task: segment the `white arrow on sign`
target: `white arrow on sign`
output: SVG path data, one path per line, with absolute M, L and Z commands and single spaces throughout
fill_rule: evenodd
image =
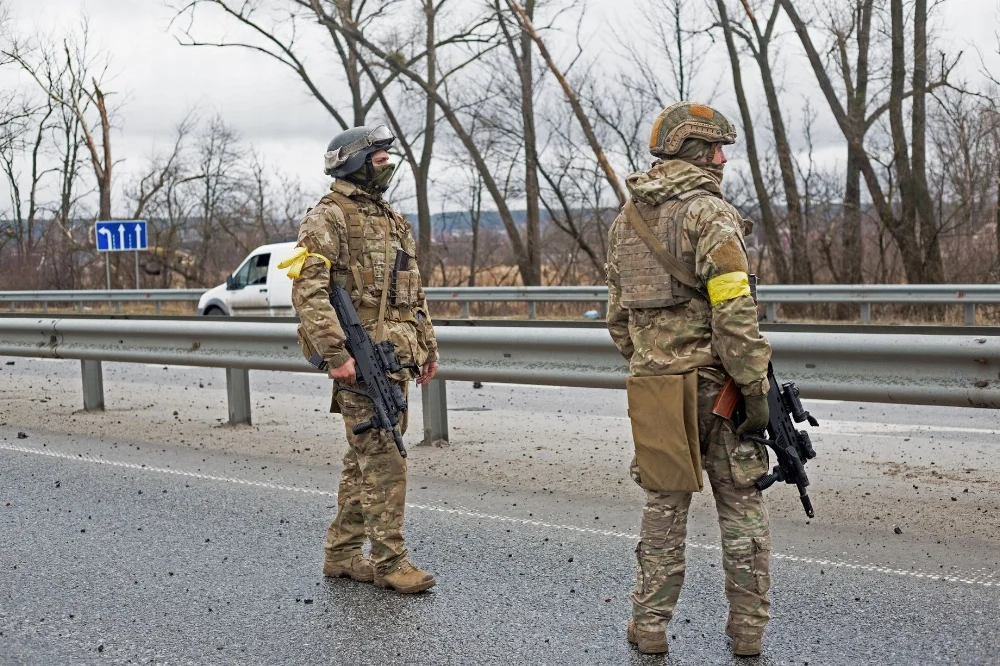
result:
M 134 224 L 135 234 L 135 247 L 140 248 L 144 246 L 142 239 L 142 224 Z
M 108 229 L 104 228 L 100 228 L 98 231 L 99 234 L 103 234 L 107 236 L 107 246 L 109 250 L 113 249 L 113 238 L 111 233 Z
M 120 249 L 126 249 L 125 236 L 125 228 L 124 224 L 120 224 L 118 228 L 120 243 Z

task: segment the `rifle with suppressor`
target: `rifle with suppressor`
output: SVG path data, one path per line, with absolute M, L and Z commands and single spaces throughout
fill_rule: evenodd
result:
M 763 444 L 774 450 L 778 463 L 771 472 L 766 474 L 753 484 L 761 492 L 778 481 L 796 485 L 804 510 L 808 517 L 814 517 L 814 510 L 807 491 L 809 480 L 804 468 L 805 462 L 816 456 L 808 432 L 797 430 L 795 424 L 808 421 L 811 426 L 819 426 L 818 421 L 805 410 L 799 397 L 799 390 L 793 382 L 777 383 L 772 366 L 769 362 L 767 376 L 769 387 L 767 397 L 769 416 L 769 422 L 765 429 L 766 437 L 746 435 L 747 439 Z M 712 414 L 734 421 L 738 425 L 744 418 L 742 407 L 743 396 L 737 383 L 730 376 L 718 395 L 712 409 Z M 756 276 L 750 275 L 751 294 L 756 304 Z
M 403 369 L 391 340 L 374 343 L 362 323 L 347 291 L 339 285 L 332 285 L 330 299 L 345 335 L 345 347 L 356 363 L 356 379 L 359 389 L 344 387 L 340 389 L 368 397 L 373 402 L 374 416 L 370 419 L 351 428 L 354 434 L 359 435 L 371 429 L 391 432 L 400 456 L 406 459 L 407 453 L 398 427 L 401 414 L 407 411 L 407 402 L 402 390 L 387 376 Z M 322 371 L 328 370 L 328 365 L 317 352 L 308 361 Z

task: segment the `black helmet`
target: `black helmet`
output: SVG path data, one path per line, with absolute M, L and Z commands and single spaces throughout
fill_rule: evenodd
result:
M 384 124 L 355 127 L 337 135 L 328 145 L 324 163 L 324 171 L 327 175 L 338 178 L 342 178 L 358 170 L 365 162 L 369 155 L 380 150 L 386 149 L 396 140 L 390 129 Z

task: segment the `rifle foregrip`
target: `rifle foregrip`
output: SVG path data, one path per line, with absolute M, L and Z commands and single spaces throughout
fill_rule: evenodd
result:
M 732 378 L 728 378 L 723 387 L 718 394 L 712 406 L 712 414 L 719 417 L 731 420 L 736 409 L 742 397 L 742 393 L 739 387 Z
M 780 479 L 776 473 L 768 473 L 763 476 L 754 483 L 754 487 L 759 491 L 764 491 Z
M 370 430 L 374 427 L 374 419 L 357 424 L 352 428 L 352 432 L 356 435 L 360 435 Z

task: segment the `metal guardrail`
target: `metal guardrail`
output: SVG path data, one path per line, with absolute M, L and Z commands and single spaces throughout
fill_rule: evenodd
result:
M 1000 408 L 1000 330 L 988 329 L 977 335 L 964 334 L 962 329 L 948 328 L 938 334 L 876 333 L 831 333 L 776 331 L 768 333 L 778 377 L 799 384 L 803 397 L 898 403 Z M 145 320 L 0 317 L 0 355 L 81 360 L 85 410 L 104 409 L 102 361 L 217 367 L 226 369 L 230 423 L 250 423 L 249 370 L 314 371 L 301 357 L 293 323 Z M 422 391 L 426 441 L 448 440 L 446 381 L 480 381 L 623 389 L 628 367 L 604 330 L 580 328 L 455 327 L 437 329 L 442 358 L 439 376 Z
M 115 303 L 117 311 L 120 311 L 120 304 L 126 302 L 151 302 L 156 304 L 156 314 L 161 313 L 161 304 L 165 302 L 193 302 L 197 303 L 206 290 L 202 289 L 155 289 L 153 290 L 70 290 L 65 291 L 55 290 L 29 291 L 0 291 L 0 302 L 5 302 L 9 304 L 10 311 L 14 311 L 16 303 L 41 303 L 43 312 L 48 312 L 48 303 L 75 303 L 77 311 L 82 311 L 83 303 Z
M 976 320 L 976 306 L 980 304 L 1000 304 L 1000 284 L 975 284 L 971 285 L 760 285 L 759 300 L 765 306 L 767 321 L 777 321 L 777 307 L 783 304 L 847 303 L 859 305 L 861 323 L 871 323 L 871 304 L 960 304 L 964 306 L 964 317 L 966 325 L 974 325 Z M 536 304 L 540 302 L 587 302 L 599 304 L 602 316 L 606 308 L 607 292 L 605 286 L 550 286 L 546 287 L 428 287 L 425 291 L 430 302 L 455 302 L 460 304 L 462 317 L 469 318 L 469 304 L 476 302 L 523 302 L 527 304 L 529 318 L 535 318 Z M 8 302 L 12 311 L 17 302 L 42 303 L 44 313 L 48 303 L 76 303 L 79 311 L 85 302 L 112 302 L 118 306 L 123 302 L 155 302 L 159 314 L 161 302 L 197 302 L 205 290 L 199 289 L 173 290 L 113 290 L 0 292 L 0 302 Z

